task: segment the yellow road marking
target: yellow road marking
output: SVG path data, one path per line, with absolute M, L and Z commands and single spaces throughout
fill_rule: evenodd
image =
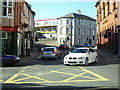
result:
M 27 84 L 28 83 L 30 84 L 37 83 L 35 84 L 39 83 L 37 84 L 42 83 L 57 83 L 70 82 L 82 82 L 93 81 L 91 82 L 96 81 L 102 81 L 100 80 L 96 80 L 98 79 L 94 80 L 76 80 L 64 81 L 46 81 L 34 82 L 9 82 L 12 83 L 18 84 L 22 84 L 26 83 Z
M 18 73 L 16 74 L 7 80 L 2 83 L 11 83 L 15 81 L 11 81 L 21 74 Z
M 41 69 L 44 69 L 52 67 L 56 67 L 54 66 L 48 66 L 44 68 L 32 67 L 29 68 Z M 41 66 L 43 66 L 42 64 Z
M 79 76 L 81 77 L 93 79 L 98 80 L 98 78 L 89 77 L 87 76 Z
M 25 67 L 22 69 L 17 73 L 11 77 L 7 80 L 2 83 L 8 83 L 15 82 L 11 80 L 15 79 L 18 75 L 19 76 L 21 72 L 23 72 L 28 68 L 30 67 L 29 66 Z
M 30 77 L 31 78 L 39 79 L 38 80 L 48 81 L 50 81 L 39 77 L 34 76 L 23 73 L 20 74 Z
M 64 72 L 52 71 L 50 72 L 54 72 L 64 74 L 72 75 L 76 75 L 77 74 L 73 74 Z
M 27 66 L 25 67 L 19 71 L 19 73 L 23 72 L 28 68 L 31 66 Z
M 63 74 L 71 75 L 75 75 L 77 74 L 68 73 L 64 72 L 52 71 L 50 72 L 53 72 Z M 93 79 L 97 79 L 99 78 L 95 78 L 86 76 L 79 76 L 77 77 L 81 77 Z
M 65 82 L 75 78 L 79 76 L 81 76 L 87 72 L 83 72 L 83 73 L 76 75 L 67 79 L 63 80 Z
M 110 80 L 108 79 L 103 77 L 95 73 L 84 68 L 80 67 L 81 70 L 82 68 L 82 70 L 95 76 L 102 80 Z
M 85 72 L 79 74 L 75 74 L 63 72 L 61 72 L 61 70 L 70 69 L 68 68 L 64 68 L 57 70 L 52 70 L 46 73 L 39 75 L 40 76 L 45 75 L 51 73 L 58 73 L 62 74 L 73 75 L 73 76 L 64 80 L 58 81 L 50 81 L 46 79 L 41 78 L 36 76 L 29 75 L 22 72 L 26 72 L 24 71 L 30 67 L 28 66 L 22 69 L 17 73 L 10 78 L 4 82 L 2 83 L 14 83 L 18 84 L 27 83 L 50 83 L 57 82 L 55 83 L 64 82 L 76 82 L 91 81 L 106 81 L 110 79 L 108 79 L 103 77 L 97 74 L 82 67 L 79 68 L 83 71 Z M 43 80 L 42 81 L 34 82 L 16 82 L 18 81 L 27 80 L 25 79 L 29 79 L 32 78 L 39 80 Z M 77 77 L 81 77 L 88 78 L 93 79 L 91 80 L 71 80 Z M 27 77 L 19 79 L 14 80 L 16 79 L 14 78 L 16 78 L 21 75 L 23 75 L 27 76 Z M 97 78 L 85 76 L 83 75 L 87 73 L 90 74 L 96 77 L 97 77 Z M 74 70 L 80 70 L 78 69 L 71 69 Z M 47 68 L 49 68 L 48 66 Z
M 24 78 L 15 80 L 13 81 L 15 82 L 28 79 L 32 77 L 28 77 Z
M 3 82 L 3 80 L 0 80 L 0 82 Z

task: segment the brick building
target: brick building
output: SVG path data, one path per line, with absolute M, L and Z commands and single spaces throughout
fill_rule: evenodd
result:
M 2 32 L 2 37 L 1 35 L 2 41 L 2 53 L 8 54 L 11 55 L 19 55 L 17 56 L 25 55 L 25 40 L 26 32 L 30 32 L 34 30 L 33 26 L 34 24 L 34 17 L 35 13 L 33 12 L 28 4 L 28 3 L 23 0 L 19 0 L 19 3 L 18 0 L 2 0 L 2 2 L 0 2 L 0 8 L 2 12 L 1 17 L 0 15 L 1 22 L 2 20 L 1 24 L 2 28 L 1 27 L 0 32 Z M 26 41 L 32 40 L 31 39 L 32 35 L 28 35 L 29 40 Z M 25 28 L 24 26 L 25 24 L 29 26 Z M 27 11 L 25 8 L 26 5 Z M 32 18 L 31 16 L 32 13 Z M 32 24 L 31 22 L 32 20 Z M 32 29 L 31 27 L 32 25 Z
M 97 14 L 97 18 L 96 22 L 97 26 L 96 29 L 97 27 L 97 41 L 98 49 L 100 49 L 104 50 L 109 51 L 115 54 L 118 54 L 118 28 L 117 30 L 116 25 L 118 25 L 118 0 L 98 0 L 96 3 L 95 8 L 96 6 Z

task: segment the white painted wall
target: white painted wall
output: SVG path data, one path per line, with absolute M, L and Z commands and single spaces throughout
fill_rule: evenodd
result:
M 91 44 L 94 45 L 95 45 L 96 39 L 96 22 L 94 21 L 89 20 L 85 20 L 81 19 L 73 18 L 72 21 L 70 19 L 70 23 L 67 24 L 67 20 L 71 18 L 61 18 L 63 19 L 59 19 L 58 30 L 58 43 L 61 44 L 64 42 L 61 42 L 61 38 L 62 40 L 66 40 L 66 38 L 68 35 L 66 32 L 68 27 L 70 31 L 71 29 L 72 31 L 72 45 L 78 44 L 76 45 L 83 45 L 81 44 L 86 43 L 90 42 L 88 40 L 90 40 L 91 38 Z M 93 40 L 93 35 L 95 38 L 95 40 Z M 70 46 L 71 41 L 67 42 L 69 43 Z M 85 34 L 83 34 L 83 33 L 85 29 Z M 80 28 L 80 33 L 78 33 L 79 31 Z M 90 32 L 90 28 L 91 30 L 91 35 Z M 88 24 L 91 23 L 91 25 Z M 63 31 L 62 32 L 62 33 L 59 32 Z M 72 24 L 72 28 L 71 26 Z M 87 41 L 87 37 L 88 39 Z

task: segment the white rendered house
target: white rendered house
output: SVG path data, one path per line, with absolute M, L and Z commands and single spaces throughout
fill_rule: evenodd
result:
M 57 35 L 58 33 L 58 39 L 57 39 L 59 44 L 65 43 L 70 46 L 75 45 L 81 45 L 85 43 L 88 43 L 92 45 L 93 46 L 95 46 L 96 42 L 96 20 L 92 18 L 85 15 L 82 15 L 78 9 L 78 12 L 76 13 L 71 13 L 62 17 L 58 18 L 59 19 L 58 30 Z

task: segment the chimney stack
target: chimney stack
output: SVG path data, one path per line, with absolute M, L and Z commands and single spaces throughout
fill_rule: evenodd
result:
M 78 9 L 77 14 L 79 14 L 80 16 L 81 12 L 80 9 L 79 11 Z

